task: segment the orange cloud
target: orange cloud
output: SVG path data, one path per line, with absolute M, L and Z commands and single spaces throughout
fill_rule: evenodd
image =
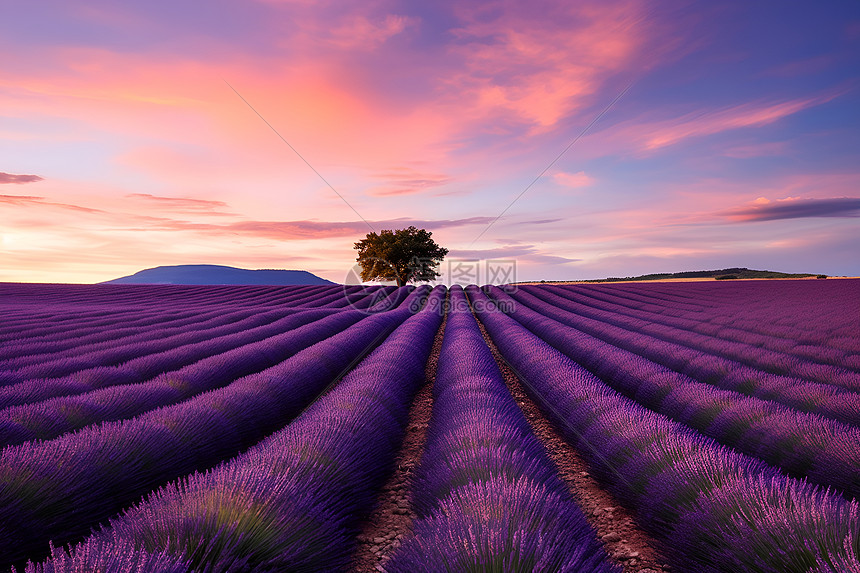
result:
M 451 49 L 464 60 L 464 70 L 452 76 L 449 82 L 461 102 L 471 103 L 470 116 L 486 118 L 496 116 L 527 123 L 535 133 L 545 131 L 588 105 L 613 76 L 623 72 L 637 74 L 684 52 L 674 35 L 669 34 L 649 12 L 648 3 L 630 0 L 609 4 L 594 2 L 560 3 L 538 9 L 534 6 L 505 1 L 458 5 L 458 15 L 465 23 L 454 31 L 459 43 Z

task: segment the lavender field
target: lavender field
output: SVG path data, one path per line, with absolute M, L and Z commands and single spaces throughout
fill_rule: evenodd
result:
M 71 285 L 0 284 L 0 566 L 26 572 L 117 571 L 362 571 L 355 555 L 373 544 L 378 569 L 394 573 L 452 571 L 645 571 L 647 563 L 613 552 L 570 481 L 547 453 L 547 442 L 524 413 L 524 401 L 531 401 L 564 443 L 580 455 L 601 489 L 631 515 L 662 561 L 674 572 L 840 572 L 860 570 L 860 280 L 834 279 L 466 287 Z M 364 533 L 396 467 L 403 467 L 404 444 L 420 391 L 426 388 L 431 412 L 420 451 L 406 464 L 412 469 L 397 514 L 409 521 L 403 535 L 372 541 Z M 504 372 L 513 373 L 528 397 L 516 399 Z

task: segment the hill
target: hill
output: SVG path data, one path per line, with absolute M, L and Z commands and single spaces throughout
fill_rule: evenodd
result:
M 754 270 L 746 268 L 728 268 L 717 270 L 689 271 L 670 273 L 657 273 L 628 277 L 610 277 L 603 279 L 580 280 L 575 282 L 593 283 L 631 281 L 641 281 L 675 279 L 766 279 L 783 279 L 806 278 L 818 276 L 823 277 L 825 276 L 808 273 L 784 273 L 775 271 L 759 270 Z M 547 283 L 560 283 L 572 281 L 539 281 Z
M 161 266 L 143 270 L 131 275 L 107 281 L 101 284 L 166 284 L 189 285 L 327 285 L 336 284 L 303 270 L 251 270 L 219 265 L 177 265 L 175 266 Z

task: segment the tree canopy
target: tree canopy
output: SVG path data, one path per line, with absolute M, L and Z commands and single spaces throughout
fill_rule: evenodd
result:
M 393 230 L 383 230 L 379 233 L 373 232 L 367 234 L 366 238 L 354 244 L 358 252 L 357 261 L 361 267 L 361 277 L 362 281 L 379 280 L 395 280 L 398 286 L 402 286 L 411 281 L 430 281 L 441 275 L 435 271 L 449 250 L 439 246 L 431 237 L 431 232 L 410 225 L 407 229 Z

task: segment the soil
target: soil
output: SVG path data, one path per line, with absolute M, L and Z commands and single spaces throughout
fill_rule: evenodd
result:
M 402 446 L 395 461 L 395 470 L 381 490 L 376 507 L 366 521 L 357 537 L 358 545 L 352 564 L 348 571 L 355 573 L 374 573 L 384 570 L 383 564 L 400 545 L 402 539 L 410 533 L 415 516 L 409 497 L 409 488 L 413 473 L 420 461 L 426 441 L 426 436 L 432 410 L 432 389 L 442 344 L 443 335 L 447 319 L 446 315 L 437 333 L 425 370 L 425 382 L 414 399 L 410 409 L 410 415 Z
M 544 445 L 558 472 L 599 537 L 605 544 L 610 560 L 622 566 L 624 572 L 655 573 L 671 572 L 671 568 L 657 550 L 659 543 L 638 527 L 629 511 L 625 508 L 588 473 L 588 465 L 578 453 L 555 429 L 525 392 L 519 379 L 501 355 L 484 327 L 479 321 L 480 328 L 495 357 L 506 383 L 536 435 Z

